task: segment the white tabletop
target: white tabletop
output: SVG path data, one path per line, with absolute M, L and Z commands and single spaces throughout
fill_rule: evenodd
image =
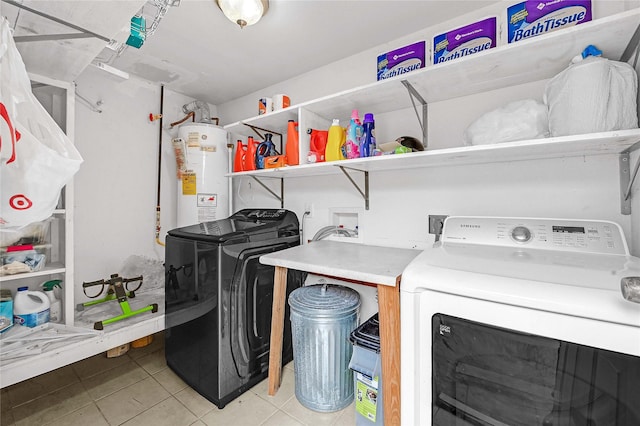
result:
M 307 244 L 260 256 L 260 260 L 263 264 L 282 267 L 347 279 L 382 285 L 395 286 L 398 278 L 406 267 L 422 250 L 385 247 L 333 241 L 315 241 Z

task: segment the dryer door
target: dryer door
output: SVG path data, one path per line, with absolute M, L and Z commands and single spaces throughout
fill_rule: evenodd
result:
M 233 360 L 238 376 L 245 378 L 249 378 L 267 371 L 268 365 L 274 280 L 274 267 L 262 264 L 258 261 L 261 255 L 288 248 L 292 244 L 278 244 L 270 246 L 246 249 L 240 253 L 234 274 L 230 294 L 230 300 L 231 322 L 229 332 Z M 288 305 L 285 314 L 285 339 L 283 343 L 283 353 L 292 353 L 291 336 Z M 289 271 L 287 283 L 287 295 L 294 289 L 302 285 L 300 274 L 295 271 Z

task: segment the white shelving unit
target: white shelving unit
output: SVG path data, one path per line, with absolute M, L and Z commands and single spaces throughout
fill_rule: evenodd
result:
M 63 190 L 59 202 L 59 208 L 54 211 L 48 236 L 50 247 L 47 251 L 46 267 L 37 272 L 0 276 L 0 284 L 4 288 L 13 288 L 28 284 L 31 290 L 41 290 L 36 286 L 41 282 L 52 279 L 61 279 L 63 289 L 62 298 L 64 325 L 74 326 L 74 272 L 73 263 L 74 259 L 73 248 L 73 182 L 69 182 Z M 34 74 L 29 75 L 36 91 L 48 89 L 47 96 L 51 98 L 49 112 L 73 143 L 75 128 L 75 87 L 73 83 L 65 82 Z
M 73 232 L 74 214 L 73 185 L 71 181 L 64 189 L 60 198 L 59 208 L 54 211 L 49 235 L 46 266 L 39 272 L 0 276 L 0 287 L 11 289 L 13 293 L 18 287 L 27 285 L 33 290 L 39 290 L 39 284 L 50 279 L 62 279 L 63 295 L 62 301 L 64 320 L 62 324 L 54 324 L 48 323 L 31 330 L 40 337 L 50 337 L 54 335 L 53 339 L 40 339 L 37 346 L 26 342 L 23 356 L 18 356 L 14 353 L 0 357 L 0 389 L 67 365 L 152 334 L 164 330 L 164 305 L 160 306 L 160 311 L 152 315 L 142 315 L 111 325 L 104 331 L 94 331 L 92 325 L 75 318 L 76 306 L 74 292 L 74 255 Z M 37 75 L 29 74 L 36 91 L 41 90 L 55 98 L 48 109 L 50 113 L 73 142 L 75 125 L 75 84 L 60 81 Z M 138 293 L 135 300 L 162 303 L 161 296 Z M 2 335 L 3 348 L 17 337 L 10 337 L 10 330 Z M 64 335 L 64 339 L 57 338 Z
M 640 129 L 530 140 L 482 146 L 468 146 L 406 154 L 311 164 L 305 164 L 309 145 L 308 127 L 328 128 L 333 117 L 348 117 L 353 109 L 370 111 L 376 115 L 411 108 L 416 98 L 409 95 L 408 85 L 417 93 L 424 108 L 432 103 L 552 78 L 567 67 L 573 57 L 590 44 L 597 46 L 608 59 L 620 60 L 628 45 L 638 43 L 636 32 L 640 31 L 640 8 L 628 11 L 515 43 L 502 46 L 452 61 L 430 66 L 404 75 L 355 88 L 263 115 L 253 117 L 224 126 L 230 133 L 246 136 L 254 134 L 250 126 L 268 129 L 278 133 L 286 133 L 288 120 L 299 121 L 300 165 L 287 167 L 228 174 L 231 178 L 245 176 L 256 178 L 280 178 L 339 174 L 349 169 L 365 172 L 365 190 L 361 190 L 367 207 L 368 193 L 368 172 L 403 169 L 448 166 L 610 154 L 619 154 L 628 160 L 628 154 L 640 147 Z M 621 188 L 630 180 L 628 164 L 620 170 Z M 630 213 L 629 199 L 620 201 L 623 213 Z

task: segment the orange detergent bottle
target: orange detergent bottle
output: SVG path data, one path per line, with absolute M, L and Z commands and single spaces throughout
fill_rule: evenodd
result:
M 242 140 L 237 140 L 236 150 L 234 160 L 234 172 L 240 172 L 245 170 L 244 165 L 247 150 L 247 146 L 243 145 Z
M 245 171 L 249 171 L 256 170 L 255 157 L 257 148 L 257 144 L 254 140 L 253 137 L 249 136 L 247 142 L 247 150 L 245 155 L 244 168 Z
M 287 135 L 286 146 L 286 164 L 291 166 L 299 164 L 299 143 L 298 128 L 298 123 L 293 121 L 294 120 L 289 120 L 288 123 Z

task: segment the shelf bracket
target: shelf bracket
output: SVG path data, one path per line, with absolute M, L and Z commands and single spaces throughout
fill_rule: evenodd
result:
M 427 148 L 428 124 L 428 104 L 424 99 L 418 92 L 409 82 L 405 80 L 401 80 L 402 84 L 407 88 L 415 112 L 422 130 L 422 142 L 425 149 Z M 422 106 L 421 115 L 416 105 L 415 100 L 417 100 Z
M 639 24 L 621 56 L 620 61 L 623 62 L 628 62 L 632 56 L 634 52 L 640 45 L 640 24 Z M 638 60 L 637 55 L 640 53 L 636 53 L 636 61 Z
M 640 157 L 636 162 L 633 172 L 631 172 L 630 156 L 629 152 L 624 152 L 619 155 L 620 190 L 621 192 L 621 214 L 627 215 L 631 214 L 631 191 L 640 169 Z
M 251 175 L 253 176 L 249 176 L 252 178 L 268 192 L 280 201 L 280 207 L 284 209 L 284 180 L 283 178 L 279 178 L 280 182 L 280 195 L 277 194 L 272 190 L 268 187 L 255 176 Z
M 369 210 L 369 172 L 356 169 L 349 168 L 344 166 L 338 166 L 340 169 L 351 183 L 362 196 L 365 202 L 365 210 Z M 359 171 L 364 173 L 364 192 L 360 187 L 347 172 L 346 170 L 352 170 Z

